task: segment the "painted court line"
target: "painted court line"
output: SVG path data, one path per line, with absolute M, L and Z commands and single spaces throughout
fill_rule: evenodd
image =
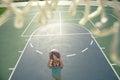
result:
M 119 76 L 111 64 L 109 60 L 105 54 L 102 49 L 99 50 L 101 50 L 103 55 L 112 69 L 113 71 L 116 75 L 119 80 L 120 80 L 120 77 Z M 95 41 L 99 48 L 102 48 L 100 46 L 94 37 L 93 35 L 92 37 Z
M 92 20 L 89 20 L 90 22 L 93 26 L 95 29 L 95 25 Z
M 66 55 L 67 57 L 71 57 L 77 55 L 75 54 L 69 54 L 71 55 Z
M 34 47 L 32 43 L 30 43 L 30 46 L 33 48 Z
M 100 49 L 105 49 L 105 47 L 101 47 Z
M 28 41 L 28 39 L 25 39 L 25 41 Z M 30 37 L 30 36 L 29 35 L 29 37 Z
M 37 50 L 34 50 L 39 54 L 43 54 L 41 51 Z
M 67 36 L 78 35 L 82 35 L 87 34 L 85 35 L 90 35 L 90 33 L 73 33 L 71 34 L 62 34 L 60 35 L 64 35 L 66 36 L 69 35 Z M 59 36 L 60 34 L 46 34 L 48 35 L 33 35 L 33 37 L 38 37 L 51 36 Z M 30 35 L 25 35 L 22 37 L 30 37 Z M 27 38 L 26 41 L 28 40 Z
M 86 48 L 81 51 L 82 52 L 84 52 L 88 50 L 88 48 Z
M 22 53 L 24 51 L 19 51 L 17 52 Z
M 91 46 L 93 43 L 93 39 L 90 44 Z
M 13 68 L 8 68 L 8 70 L 13 71 L 15 69 Z
M 119 21 L 120 21 L 120 19 L 112 14 L 108 14 L 108 15 L 112 15 L 111 16 Z
M 113 66 L 117 66 L 117 64 L 113 63 L 114 64 L 110 64 Z
M 35 15 L 27 26 L 21 35 L 22 38 L 24 35 L 24 34 L 30 26 L 36 17 L 37 17 L 38 13 L 35 14 Z
M 20 60 L 21 59 L 24 52 L 28 44 L 30 39 L 29 39 L 24 48 L 16 64 L 13 71 L 12 72 L 8 80 L 12 80 L 11 79 L 15 71 Z
M 12 76 L 13 75 L 16 68 L 22 56 L 25 49 L 28 44 L 29 40 L 28 41 L 23 51 L 16 64 L 15 68 L 12 73 L 8 80 L 10 80 Z M 103 54 L 108 62 L 110 64 L 109 60 L 107 58 L 102 50 L 101 50 Z M 112 66 L 111 67 L 119 79 L 119 77 L 118 75 Z M 100 48 L 99 44 L 96 42 L 99 47 Z M 74 53 L 73 57 L 75 55 Z M 33 36 L 34 36 L 34 35 L 33 34 Z M 30 37 L 30 36 L 29 35 L 29 37 Z M 38 52 L 39 52 L 39 51 L 38 50 Z
M 30 35 L 24 35 L 27 30 L 29 28 L 35 18 L 36 18 L 37 15 L 38 15 L 38 12 L 32 19 L 31 22 L 27 25 L 26 29 L 23 31 L 23 33 L 21 34 L 22 37 L 30 37 Z M 62 16 L 61 16 L 61 12 L 59 11 L 59 17 L 60 19 L 59 22 L 60 22 L 60 35 L 62 35 Z M 71 19 L 71 20 L 77 20 L 77 19 Z M 81 12 L 83 14 L 83 11 L 78 11 Z M 81 34 L 86 34 L 86 33 L 81 33 Z M 71 34 L 71 35 L 74 35 L 74 34 Z M 36 35 L 33 35 L 33 36 L 36 36 Z M 54 35 L 52 34 L 52 35 Z M 67 11 L 68 12 L 68 11 Z M 77 34 L 77 33 L 76 33 Z M 38 36 L 38 35 L 37 35 Z M 42 36 L 43 36 L 43 35 Z M 47 35 L 48 36 L 48 35 Z
M 116 75 L 119 80 L 120 80 L 120 78 L 116 71 L 111 64 L 109 60 L 102 49 L 106 49 L 104 47 L 100 47 L 100 46 L 93 35 L 92 34 L 91 32 L 90 32 L 92 36 L 92 37 L 95 41 L 102 52 L 102 53 L 109 64 L 113 71 Z M 93 22 L 93 25 L 95 28 L 94 24 Z M 92 21 L 91 20 L 91 22 L 92 22 Z
M 60 24 L 60 35 L 62 35 L 62 19 L 61 12 L 59 12 Z

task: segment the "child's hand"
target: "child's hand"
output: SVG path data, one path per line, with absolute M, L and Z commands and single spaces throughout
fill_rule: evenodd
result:
M 50 68 L 53 66 L 49 65 L 47 66 Z
M 48 64 L 48 67 L 51 68 L 53 66 L 50 64 Z
M 49 68 L 53 67 L 52 66 L 52 60 L 49 60 L 48 65 Z
M 63 65 L 60 65 L 61 68 L 63 68 Z
M 64 64 L 63 66 L 62 60 L 61 63 L 60 67 L 63 68 Z

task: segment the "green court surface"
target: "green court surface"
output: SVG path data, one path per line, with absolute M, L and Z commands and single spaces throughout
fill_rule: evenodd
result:
M 28 38 L 29 38 L 33 31 L 40 27 L 41 27 L 38 23 L 38 15 L 39 11 L 37 7 L 33 6 L 35 7 L 32 7 L 28 15 L 26 16 L 25 23 L 24 27 L 21 29 L 16 29 L 14 26 L 14 18 L 15 16 L 13 15 L 9 18 L 7 22 L 1 26 L 0 27 L 0 80 L 7 80 L 9 77 L 12 71 L 11 68 L 14 68 L 15 65 L 24 47 L 27 42 Z M 70 16 L 69 13 L 69 6 L 65 6 L 65 5 L 63 6 L 59 6 L 55 12 L 54 13 L 53 19 L 51 19 L 48 23 L 48 24 L 52 23 L 61 22 L 73 23 L 78 24 L 79 20 L 83 17 L 84 8 L 86 7 L 82 6 L 79 6 L 77 9 L 77 14 L 74 16 Z M 104 52 L 107 56 L 111 63 L 111 65 L 114 64 L 110 59 L 110 50 L 111 48 L 113 35 L 108 35 L 110 36 L 102 37 L 96 37 L 96 39 L 100 45 Z M 111 7 L 107 6 L 105 9 L 107 14 L 108 20 L 108 21 L 105 26 L 106 28 L 110 28 L 111 26 L 117 19 L 118 18 L 114 17 L 113 9 Z M 97 17 L 87 22 L 84 27 L 85 27 L 90 30 L 90 29 L 94 28 L 94 23 L 100 20 L 100 16 Z M 116 65 L 113 65 L 113 66 L 120 77 L 120 67 Z M 96 10 L 97 6 L 91 6 L 91 12 L 95 10 Z M 1 12 L 5 10 L 1 8 L 0 8 L 0 13 L 3 13 Z M 120 44 L 119 42 L 119 46 L 120 48 Z

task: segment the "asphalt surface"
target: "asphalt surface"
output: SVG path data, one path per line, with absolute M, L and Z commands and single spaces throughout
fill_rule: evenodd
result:
M 66 23 L 55 23 L 57 24 L 52 24 L 47 26 L 38 28 L 31 36 L 27 43 L 15 68 L 9 79 L 12 80 L 53 80 L 52 76 L 51 75 L 51 68 L 50 70 L 47 66 L 49 55 L 49 51 L 54 48 L 58 49 L 61 54 L 64 66 L 62 70 L 62 80 L 119 80 L 113 69 L 110 65 L 106 58 L 105 58 L 104 54 L 92 35 L 89 31 L 82 27 L 78 25 Z

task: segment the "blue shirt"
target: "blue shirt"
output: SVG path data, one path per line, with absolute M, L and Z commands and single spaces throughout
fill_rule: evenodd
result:
M 52 76 L 56 78 L 61 78 L 61 69 L 63 68 L 59 67 L 55 67 L 53 66 L 51 67 L 52 71 Z

